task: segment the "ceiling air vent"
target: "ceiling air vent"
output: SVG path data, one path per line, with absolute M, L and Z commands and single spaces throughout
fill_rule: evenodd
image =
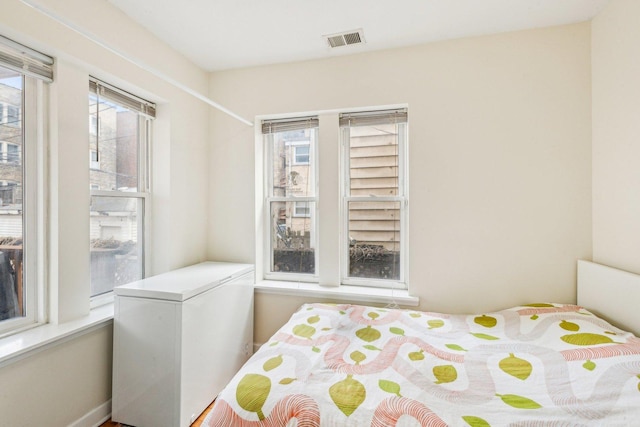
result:
M 322 36 L 325 37 L 328 43 L 331 48 L 356 44 L 360 44 L 365 42 L 363 31 L 362 29 L 357 29 L 359 30 L 355 30 L 334 34 Z

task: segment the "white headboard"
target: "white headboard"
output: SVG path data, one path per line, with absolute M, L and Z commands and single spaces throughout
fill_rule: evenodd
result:
M 587 261 L 578 260 L 577 289 L 577 303 L 590 311 L 622 329 L 633 332 L 636 336 L 640 336 L 640 275 Z

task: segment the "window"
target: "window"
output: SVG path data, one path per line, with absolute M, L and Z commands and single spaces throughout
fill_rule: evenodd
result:
M 45 87 L 44 83 L 52 80 L 52 59 L 48 57 L 0 36 L 0 138 L 1 143 L 0 161 L 0 335 L 17 331 L 44 321 L 42 281 L 35 280 L 43 269 L 41 252 L 43 231 L 41 216 L 43 195 L 42 190 L 42 171 L 39 166 L 43 151 L 43 128 L 44 116 L 42 110 Z
M 266 279 L 317 282 L 327 286 L 356 285 L 401 289 L 406 288 L 408 203 L 406 178 L 407 146 L 407 109 L 335 113 L 299 119 L 265 120 L 262 124 L 266 150 L 265 170 L 267 227 L 265 235 Z M 340 135 L 341 152 L 338 156 L 338 138 L 331 139 L 331 134 Z M 321 159 L 334 159 L 331 164 L 319 163 Z M 320 211 L 318 194 L 323 194 L 322 205 Z M 318 135 L 328 135 L 326 141 L 318 140 Z M 320 167 L 325 175 L 318 173 Z
M 341 114 L 340 119 L 342 143 L 344 150 L 342 209 L 344 229 L 343 253 L 344 265 L 342 276 L 343 283 L 387 286 L 389 281 L 404 283 L 405 242 L 406 238 L 406 208 L 407 202 L 405 180 L 407 121 L 407 110 L 392 110 Z
M 155 105 L 93 78 L 89 85 L 89 123 L 95 125 L 94 131 L 89 132 L 89 159 L 91 202 L 90 213 L 91 297 L 107 294 L 115 287 L 144 277 L 145 263 L 145 233 L 147 205 L 149 196 L 149 167 L 148 163 L 151 132 L 151 121 L 155 114 Z
M 310 208 L 309 203 L 305 202 L 294 202 L 294 217 L 309 217 L 311 216 L 311 212 Z
M 98 160 L 98 151 L 93 149 L 90 149 L 90 169 L 100 169 L 100 164 Z
M 293 154 L 294 164 L 302 165 L 305 164 L 309 164 L 310 155 L 309 157 L 310 148 L 309 145 L 306 143 L 302 145 L 293 145 L 294 155 Z
M 264 121 L 262 130 L 266 144 L 267 174 L 266 204 L 268 239 L 268 261 L 267 276 L 273 278 L 307 280 L 313 280 L 316 273 L 317 257 L 316 245 L 317 228 L 315 211 L 318 200 L 316 186 L 316 161 L 314 156 L 318 132 L 318 121 L 317 116 L 293 119 Z

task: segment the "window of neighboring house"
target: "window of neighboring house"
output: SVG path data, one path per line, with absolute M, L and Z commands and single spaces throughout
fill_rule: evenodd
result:
M 294 217 L 309 217 L 311 216 L 311 212 L 310 207 L 308 202 L 294 202 Z
M 8 105 L 7 108 L 7 118 L 5 124 L 9 126 L 16 127 L 20 127 L 20 107 L 12 105 Z
M 306 117 L 289 119 L 263 121 L 262 131 L 266 145 L 266 216 L 268 248 L 266 259 L 266 277 L 290 280 L 315 280 L 317 261 L 317 235 L 316 210 L 318 199 L 316 184 L 316 175 L 317 171 L 315 151 L 318 134 L 318 117 Z
M 301 165 L 305 165 L 309 164 L 310 154 L 310 149 L 309 144 L 305 143 L 301 144 L 297 144 L 292 146 L 293 150 L 294 150 L 293 159 L 294 164 Z
M 44 150 L 43 133 L 44 122 L 43 99 L 46 88 L 45 82 L 51 82 L 53 77 L 52 66 L 53 60 L 48 57 L 0 36 L 0 135 L 2 142 L 2 166 L 0 170 L 0 260 L 0 335 L 11 333 L 34 325 L 44 321 L 44 283 L 38 278 L 44 270 L 43 257 L 43 233 L 42 215 L 44 195 L 41 164 Z
M 89 109 L 90 123 L 96 124 L 95 132 L 89 132 L 91 205 L 90 210 L 91 298 L 111 294 L 114 287 L 143 278 L 145 274 L 145 240 L 150 187 L 149 178 L 149 154 L 151 135 L 151 123 L 155 115 L 155 105 L 147 101 L 92 78 L 89 85 Z
M 343 254 L 342 282 L 347 284 L 390 287 L 405 286 L 405 278 L 407 226 L 406 150 L 407 142 L 407 110 L 395 110 L 340 114 L 340 121 L 344 163 L 342 196 L 343 238 L 342 246 Z
M 20 161 L 20 146 L 16 144 L 11 143 L 7 143 L 6 145 L 5 143 L 6 153 L 5 158 L 8 163 L 19 163 Z
M 100 169 L 100 164 L 98 160 L 98 151 L 96 150 L 91 149 L 90 152 L 90 169 Z

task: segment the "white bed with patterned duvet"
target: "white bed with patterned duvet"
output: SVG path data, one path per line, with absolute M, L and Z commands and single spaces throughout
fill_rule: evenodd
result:
M 565 304 L 539 303 L 474 315 L 455 315 L 354 305 L 304 304 L 291 318 L 243 367 L 220 394 L 203 424 L 209 426 L 556 426 L 640 426 L 640 339 L 612 325 L 581 306 Z

